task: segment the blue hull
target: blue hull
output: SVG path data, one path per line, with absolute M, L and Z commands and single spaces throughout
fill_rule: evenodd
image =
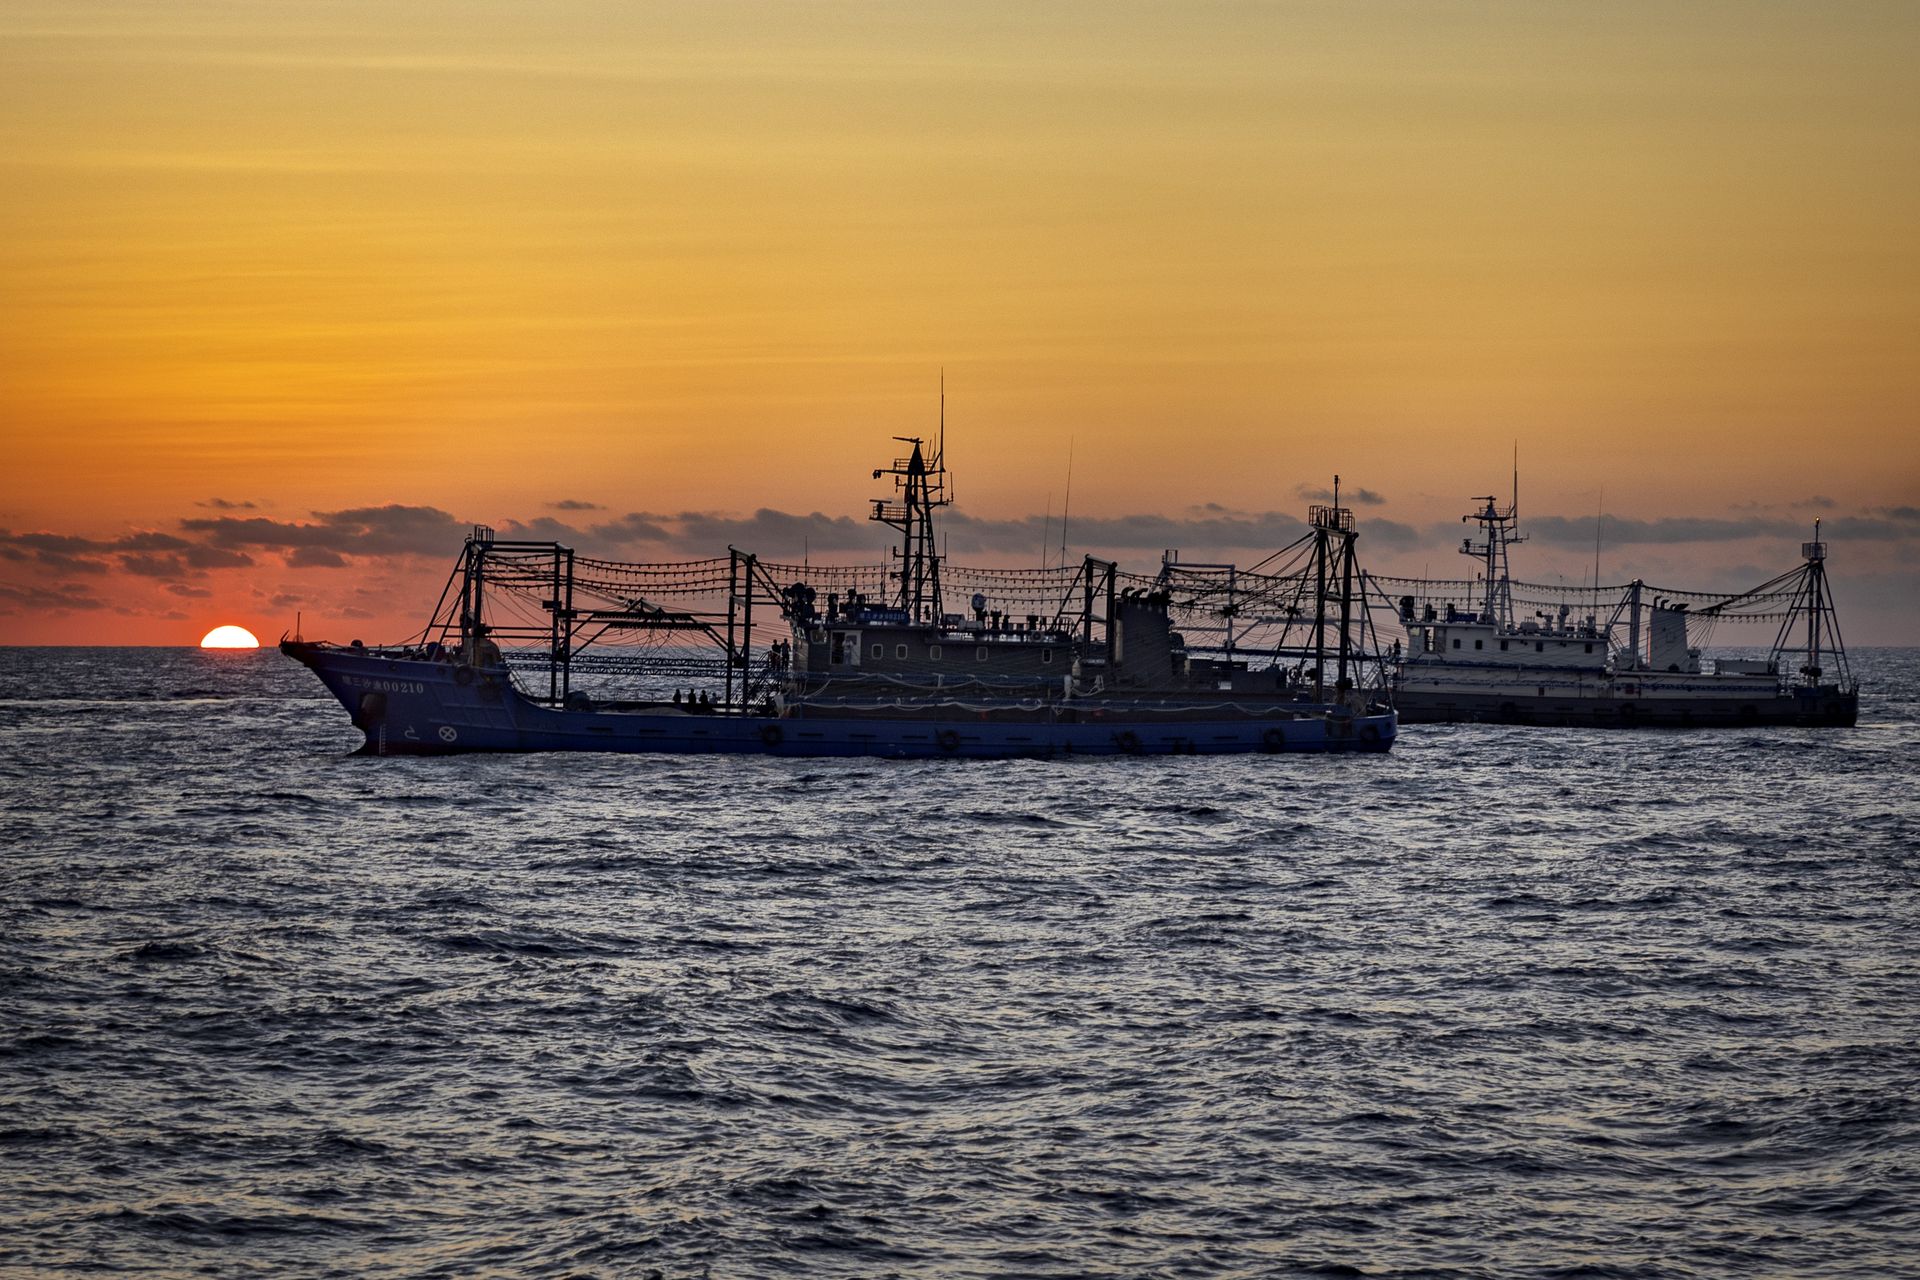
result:
M 1101 710 L 1085 703 L 1076 720 L 1027 721 L 965 716 L 901 719 L 813 712 L 784 716 L 700 714 L 664 710 L 628 711 L 556 709 L 530 701 L 517 690 L 504 669 L 479 671 L 428 660 L 300 642 L 282 642 L 281 650 L 313 670 L 366 734 L 366 751 L 377 754 L 447 754 L 478 751 L 590 751 L 636 753 L 728 753 L 802 757 L 987 758 L 1111 755 L 1387 751 L 1398 728 L 1393 713 L 1359 716 L 1309 714 L 1186 720 Z

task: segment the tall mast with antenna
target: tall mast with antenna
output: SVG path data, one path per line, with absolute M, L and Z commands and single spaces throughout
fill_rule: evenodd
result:
M 1600 586 L 1600 562 L 1602 531 L 1604 516 L 1604 486 L 1601 486 L 1597 503 L 1594 551 L 1593 588 L 1597 592 Z
M 1064 567 L 1067 557 L 1067 544 L 1068 522 L 1070 510 L 1072 472 L 1073 466 L 1073 438 L 1070 436 L 1068 465 L 1065 494 L 1063 500 L 1063 508 L 1058 563 L 1060 567 Z
M 944 463 L 944 376 L 941 372 L 939 435 L 931 462 L 919 437 L 895 437 L 911 447 L 909 457 L 895 459 L 890 467 L 874 469 L 873 477 L 893 476 L 898 500 L 874 499 L 870 519 L 899 530 L 904 538 L 896 553 L 899 563 L 895 605 L 915 622 L 937 622 L 943 610 L 940 580 L 941 556 L 937 548 L 932 509 L 952 503 Z

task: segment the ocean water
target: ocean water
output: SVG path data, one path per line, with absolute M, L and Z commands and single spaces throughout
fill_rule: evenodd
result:
M 0 1274 L 455 1276 L 1341 1276 L 1842 1277 L 1920 1275 L 1920 650 L 1863 650 L 1863 724 L 1853 731 L 1653 732 L 1410 726 L 1391 756 L 898 763 L 541 756 L 379 760 L 348 755 L 358 736 L 306 673 L 272 652 L 0 650 Z

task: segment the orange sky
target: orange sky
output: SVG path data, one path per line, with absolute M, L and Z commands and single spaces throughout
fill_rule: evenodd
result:
M 1910 641 L 1920 623 L 1920 367 L 1920 8 L 1907 3 L 950 5 L 343 3 L 113 5 L 15 1 L 0 16 L 0 423 L 7 460 L 0 531 L 0 641 L 180 642 L 223 620 L 277 634 L 298 601 L 313 633 L 412 631 L 444 557 L 432 519 L 352 545 L 315 535 L 305 556 L 210 519 L 312 524 L 321 513 L 400 505 L 504 524 L 592 501 L 576 529 L 628 513 L 858 512 L 890 434 L 929 429 L 944 365 L 963 512 L 1003 524 L 1058 504 L 1072 441 L 1075 509 L 1089 517 L 1181 516 L 1199 504 L 1290 513 L 1336 470 L 1385 498 L 1361 512 L 1418 536 L 1375 539 L 1390 568 L 1458 572 L 1440 526 L 1505 477 L 1518 440 L 1528 512 L 1576 520 L 1605 503 L 1639 530 L 1608 562 L 1680 583 L 1790 564 L 1804 517 L 1841 516 L 1833 567 L 1857 639 Z M 1583 573 L 1572 526 L 1527 550 L 1539 572 Z

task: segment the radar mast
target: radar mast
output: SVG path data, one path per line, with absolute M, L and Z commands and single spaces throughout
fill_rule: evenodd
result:
M 1459 553 L 1482 562 L 1484 585 L 1482 618 L 1504 632 L 1513 628 L 1509 557 L 1509 546 L 1527 539 L 1517 531 L 1517 473 L 1514 498 L 1503 512 L 1494 496 L 1483 496 L 1472 499 L 1481 506 L 1476 512 L 1462 517 L 1462 521 L 1476 521 L 1482 530 L 1479 543 L 1470 537 L 1463 540 Z
M 896 500 L 874 499 L 870 519 L 901 531 L 903 543 L 893 551 L 897 570 L 891 575 L 899 584 L 893 603 L 916 623 L 938 623 L 943 613 L 940 579 L 941 556 L 937 552 L 932 510 L 951 504 L 948 474 L 944 465 L 944 388 L 942 384 L 939 438 L 930 460 L 920 437 L 894 437 L 911 448 L 909 455 L 873 472 L 873 478 L 894 477 Z

